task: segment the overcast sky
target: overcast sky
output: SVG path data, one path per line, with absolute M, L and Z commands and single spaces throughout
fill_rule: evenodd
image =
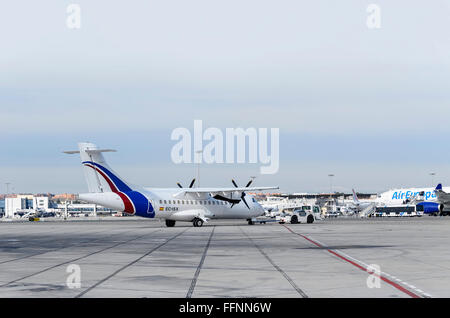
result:
M 5 191 L 4 182 L 10 182 L 15 192 L 82 192 L 87 190 L 78 157 L 63 155 L 61 150 L 74 149 L 78 141 L 92 141 L 105 148 L 116 148 L 119 152 L 107 155 L 108 161 L 122 177 L 135 183 L 158 187 L 170 187 L 181 181 L 187 184 L 196 172 L 192 164 L 175 165 L 170 158 L 170 151 L 175 142 L 170 140 L 171 131 L 179 126 L 193 130 L 193 120 L 202 119 L 205 127 L 280 128 L 280 169 L 276 175 L 259 175 L 259 164 L 233 165 L 201 165 L 201 186 L 229 186 L 232 176 L 244 185 L 250 176 L 257 176 L 257 185 L 278 185 L 284 192 L 330 191 L 329 173 L 334 173 L 333 190 L 381 191 L 398 186 L 431 186 L 430 172 L 438 173 L 433 181 L 450 184 L 450 0 L 420 1 L 323 1 L 264 1 L 258 0 L 192 1 L 77 1 L 81 8 L 81 29 L 69 29 L 66 25 L 68 1 L 16 1 L 0 3 L 0 155 L 0 193 Z M 381 9 L 381 29 L 367 28 L 367 5 L 377 3 Z

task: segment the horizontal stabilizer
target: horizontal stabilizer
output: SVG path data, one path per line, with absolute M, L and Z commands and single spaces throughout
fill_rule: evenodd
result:
M 86 153 L 91 154 L 106 152 L 116 152 L 116 150 L 112 149 L 88 149 L 84 150 Z M 73 151 L 65 151 L 62 153 L 71 154 L 76 154 L 81 152 L 79 150 L 75 150 Z
M 117 174 L 112 170 L 106 162 L 102 153 L 107 152 L 117 152 L 113 149 L 98 148 L 95 144 L 84 142 L 78 144 L 79 150 L 65 151 L 63 152 L 67 154 L 80 154 L 82 164 L 89 191 L 89 193 L 120 192 L 128 192 L 133 190 L 125 181 L 121 180 Z
M 85 151 L 88 153 L 93 153 L 91 154 L 95 153 L 110 152 L 117 152 L 116 150 L 112 149 L 86 149 Z

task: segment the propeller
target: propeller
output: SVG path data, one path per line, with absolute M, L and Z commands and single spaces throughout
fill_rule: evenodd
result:
M 189 188 L 192 188 L 194 184 L 196 179 L 194 179 L 196 178 L 192 179 L 191 184 L 190 182 Z M 183 188 L 183 187 L 178 181 L 177 184 L 179 188 Z
M 244 193 L 246 192 L 242 192 L 241 195 L 240 200 L 236 200 L 238 201 L 237 203 L 242 200 L 249 210 L 250 208 L 249 206 L 245 199 L 246 194 Z M 254 180 L 250 180 L 245 187 L 246 187 L 246 188 L 250 186 L 253 181 Z M 232 182 L 235 187 L 238 188 L 238 186 L 234 179 L 232 179 Z M 236 203 L 233 203 L 231 207 L 232 208 Z

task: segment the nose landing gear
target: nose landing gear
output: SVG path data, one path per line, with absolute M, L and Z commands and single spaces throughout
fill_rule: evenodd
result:
M 202 219 L 198 218 L 195 218 L 193 221 L 193 226 L 196 227 L 202 227 L 203 223 L 204 223 Z

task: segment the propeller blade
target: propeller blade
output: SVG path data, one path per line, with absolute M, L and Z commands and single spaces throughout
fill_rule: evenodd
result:
M 178 182 L 177 183 L 177 184 L 179 188 L 183 188 L 181 184 Z
M 249 210 L 250 208 L 246 201 L 244 197 L 242 197 L 242 200 L 247 207 Z
M 238 186 L 234 180 L 233 178 L 232 181 L 232 182 L 235 187 L 238 188 Z
M 189 186 L 189 188 L 192 188 L 194 184 L 196 179 L 194 178 L 191 182 Z
M 238 203 L 241 201 L 236 199 L 231 199 L 220 195 L 218 194 L 214 196 L 214 199 L 225 201 L 233 204 L 233 205 Z
M 254 180 L 251 180 L 247 183 L 246 187 L 249 187 L 253 181 Z

